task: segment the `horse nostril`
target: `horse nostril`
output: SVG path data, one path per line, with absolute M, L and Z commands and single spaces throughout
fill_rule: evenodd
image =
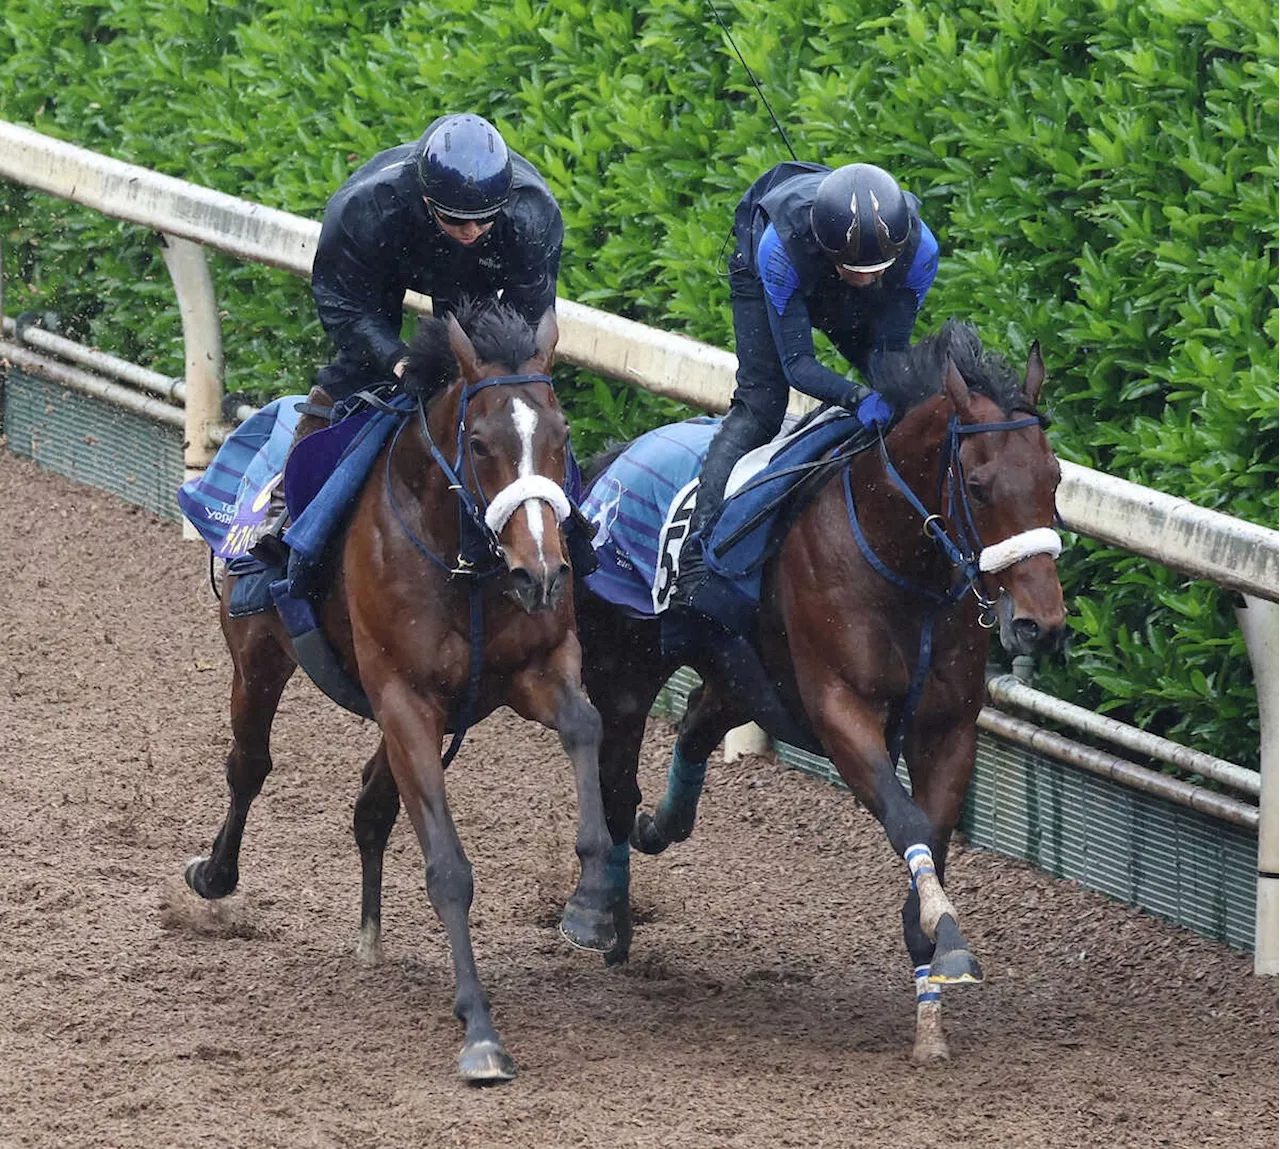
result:
M 554 609 L 562 600 L 571 570 L 567 564 L 561 562 L 548 581 L 546 595 L 548 606 Z
M 530 571 L 526 567 L 519 566 L 509 569 L 507 594 L 529 610 L 536 606 L 539 588 Z
M 1038 644 L 1042 632 L 1040 626 L 1035 620 L 1027 618 L 1018 618 L 1013 621 L 1013 629 L 1016 640 L 1025 648 L 1031 648 Z

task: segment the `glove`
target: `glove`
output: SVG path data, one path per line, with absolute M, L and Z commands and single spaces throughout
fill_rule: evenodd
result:
M 892 422 L 894 412 L 887 400 L 877 391 L 869 391 L 859 399 L 855 396 L 854 400 L 856 404 L 855 415 L 863 428 L 870 429 L 878 425 L 885 426 Z

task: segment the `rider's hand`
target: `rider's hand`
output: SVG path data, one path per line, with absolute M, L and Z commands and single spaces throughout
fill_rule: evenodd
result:
M 876 391 L 864 392 L 860 398 L 856 397 L 851 407 L 862 426 L 868 430 L 876 426 L 888 426 L 893 420 L 893 409 L 886 399 Z

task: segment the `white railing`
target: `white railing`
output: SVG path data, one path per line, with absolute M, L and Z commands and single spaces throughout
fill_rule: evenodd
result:
M 188 472 L 203 469 L 221 438 L 221 335 L 204 247 L 309 276 L 320 224 L 97 154 L 0 120 L 0 176 L 160 232 L 182 317 L 186 354 L 184 423 Z M 1280 629 L 1280 533 L 1064 461 L 1058 506 L 1066 527 L 1244 594 L 1246 605 L 1239 613 L 1254 667 L 1262 724 L 1262 772 L 1259 817 L 1259 877 L 1256 964 L 1260 972 L 1277 972 L 1277 844 L 1277 633 Z M 560 298 L 556 305 L 561 334 L 556 354 L 568 362 L 708 410 L 725 410 L 732 391 L 736 360 L 730 353 Z M 430 300 L 410 291 L 405 302 L 413 311 L 430 312 Z M 12 355 L 16 345 L 0 339 L 0 354 Z

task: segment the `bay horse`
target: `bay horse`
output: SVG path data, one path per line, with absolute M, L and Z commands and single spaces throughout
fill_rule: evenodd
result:
M 990 628 L 997 627 L 1006 652 L 1025 655 L 1061 642 L 1065 604 L 1056 571 L 1055 493 L 1061 475 L 1037 409 L 1046 373 L 1038 344 L 1031 349 L 1023 379 L 982 344 L 972 327 L 951 322 L 904 353 L 883 357 L 870 382 L 904 414 L 875 448 L 829 461 L 817 491 L 764 568 L 755 647 L 767 678 L 810 746 L 830 758 L 843 781 L 882 824 L 893 850 L 906 864 L 911 886 L 901 916 L 916 983 L 917 1021 L 913 1060 L 920 1064 L 947 1059 L 939 986 L 982 981 L 982 970 L 959 929 L 959 915 L 943 890 L 947 850 L 969 784 L 976 751 L 976 720 L 983 701 Z M 587 689 L 605 724 L 601 765 L 606 815 L 619 858 L 630 844 L 652 854 L 691 833 L 707 759 L 728 730 L 752 719 L 768 724 L 708 645 L 695 644 L 679 655 L 664 651 L 660 618 L 636 618 L 589 592 L 579 595 L 578 620 Z M 666 789 L 653 814 L 636 813 L 641 797 L 636 778 L 645 719 L 663 683 L 682 662 L 702 676 L 680 725 Z M 614 869 L 619 945 L 608 960 L 626 960 L 631 934 L 625 865 Z M 899 744 L 906 755 L 910 795 L 894 772 Z
M 583 690 L 570 570 L 561 523 L 571 511 L 564 491 L 569 429 L 549 379 L 558 327 L 549 310 L 534 331 L 513 310 L 498 309 L 423 320 L 411 348 L 402 388 L 417 401 L 369 471 L 331 565 L 332 578 L 317 615 L 344 669 L 362 686 L 381 734 L 354 807 L 354 833 L 362 863 L 361 925 L 356 954 L 369 963 L 381 958 L 381 882 L 385 844 L 403 801 L 425 858 L 427 893 L 448 934 L 456 976 L 455 1013 L 465 1028 L 458 1072 L 467 1082 L 508 1081 L 516 1069 L 493 1024 L 474 958 L 468 923 L 474 880 L 445 797 L 442 736 L 458 728 L 460 711 L 475 723 L 502 705 L 557 731 L 576 771 L 580 880 L 562 915 L 561 932 L 578 947 L 606 951 L 616 942 L 604 871 L 610 846 L 599 783 L 600 718 Z M 230 576 L 219 616 L 233 666 L 231 709 L 232 744 L 225 763 L 231 803 L 210 855 L 188 863 L 185 881 L 201 898 L 222 898 L 237 888 L 239 850 L 249 808 L 272 766 L 268 738 L 281 693 L 297 664 L 288 631 L 275 610 L 240 618 L 229 616 Z M 461 553 L 464 524 L 487 540 L 490 568 L 469 570 Z M 469 524 L 460 517 L 460 500 L 475 511 Z M 439 446 L 459 452 L 452 468 Z

